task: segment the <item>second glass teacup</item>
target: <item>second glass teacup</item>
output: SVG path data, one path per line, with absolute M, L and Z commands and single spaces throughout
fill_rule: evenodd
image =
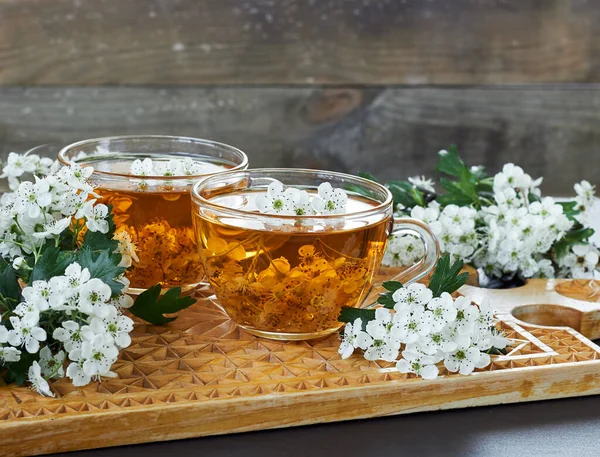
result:
M 190 292 L 204 277 L 192 227 L 190 192 L 193 182 L 199 179 L 228 170 L 246 169 L 248 162 L 246 155 L 238 149 L 221 143 L 196 138 L 149 135 L 145 136 L 127 136 L 92 139 L 74 143 L 62 149 L 59 154 L 59 161 L 67 165 L 74 162 L 82 166 L 90 166 L 95 169 L 90 179 L 101 198 L 99 202 L 112 205 L 114 218 L 119 236 L 129 236 L 136 247 L 137 260 L 126 272 L 131 284 L 128 293 L 137 294 L 158 283 L 167 287 L 180 286 L 184 292 Z M 132 172 L 133 161 L 148 159 L 164 173 L 157 176 Z M 186 170 L 169 170 L 175 165 L 180 165 L 186 158 L 191 167 Z
M 375 274 L 379 268 L 393 224 L 393 202 L 389 190 L 380 184 L 359 177 L 333 172 L 296 169 L 253 169 L 244 171 L 232 171 L 209 177 L 195 184 L 192 191 L 193 221 L 205 271 L 219 303 L 236 323 L 252 334 L 273 339 L 296 340 L 316 338 L 335 332 L 341 325 L 337 318 L 343 306 L 360 307 L 372 288 Z M 310 215 L 288 215 L 259 213 L 256 198 L 267 194 L 268 186 L 275 181 L 316 196 L 319 185 L 326 182 L 347 192 L 347 211 L 342 214 Z M 405 283 L 421 279 L 435 266 L 440 249 L 431 230 L 421 222 L 409 218 L 397 220 L 395 234 L 410 233 L 421 238 L 425 245 L 426 254 L 423 260 L 401 275 Z

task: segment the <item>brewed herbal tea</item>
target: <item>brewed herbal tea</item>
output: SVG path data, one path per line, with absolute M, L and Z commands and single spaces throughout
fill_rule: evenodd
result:
M 342 306 L 359 306 L 371 287 L 374 275 L 384 253 L 385 242 L 390 230 L 390 218 L 377 214 L 357 219 L 325 218 L 322 225 L 309 225 L 311 219 L 286 218 L 290 222 L 269 226 L 269 221 L 259 222 L 256 218 L 226 217 L 212 218 L 198 217 L 194 219 L 208 278 L 221 304 L 234 321 L 256 334 L 310 334 L 314 336 L 330 333 L 340 327 L 338 317 Z M 254 204 L 257 194 L 265 191 L 246 190 L 215 196 L 209 202 L 226 207 L 256 212 Z M 348 195 L 347 213 L 368 210 L 380 204 L 360 196 Z
M 145 177 L 133 178 L 124 181 L 105 183 L 101 181 L 96 191 L 101 197 L 100 202 L 112 206 L 117 232 L 126 231 L 135 245 L 138 259 L 127 272 L 131 288 L 144 289 L 158 283 L 168 286 L 191 286 L 201 281 L 204 275 L 192 227 L 190 188 L 193 180 L 155 180 Z M 127 174 L 132 161 L 99 160 L 88 162 L 96 170 Z M 207 173 L 221 172 L 231 168 L 225 164 L 202 164 Z

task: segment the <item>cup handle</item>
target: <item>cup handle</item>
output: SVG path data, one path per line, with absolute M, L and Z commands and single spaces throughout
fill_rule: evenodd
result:
M 438 241 L 435 235 L 429 226 L 422 221 L 412 218 L 394 218 L 394 229 L 391 234 L 395 236 L 409 234 L 415 236 L 423 242 L 425 254 L 423 258 L 417 263 L 393 277 L 388 279 L 390 281 L 398 281 L 405 285 L 418 281 L 427 275 L 435 266 L 440 255 L 440 249 Z M 382 285 L 383 281 L 374 283 L 368 295 L 363 301 L 363 307 L 370 307 L 374 305 L 381 294 L 387 291 Z

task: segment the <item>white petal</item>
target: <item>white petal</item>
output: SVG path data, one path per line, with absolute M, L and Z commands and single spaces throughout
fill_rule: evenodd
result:
M 421 377 L 424 379 L 436 379 L 439 373 L 439 369 L 434 365 L 427 365 L 421 369 Z

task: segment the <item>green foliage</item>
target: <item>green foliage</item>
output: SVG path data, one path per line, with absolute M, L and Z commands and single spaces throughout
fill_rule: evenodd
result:
M 21 356 L 19 361 L 6 364 L 6 370 L 4 374 L 4 381 L 7 383 L 14 383 L 18 385 L 23 385 L 27 381 L 28 375 L 28 370 L 34 361 L 38 360 L 39 354 L 31 354 L 26 351 L 22 351 Z
M 399 289 L 403 287 L 402 283 L 397 281 L 385 281 L 382 283 L 382 287 L 388 291 L 393 293 L 394 292 Z
M 378 298 L 377 303 L 382 305 L 386 308 L 393 309 L 395 303 L 393 299 L 393 295 L 395 291 L 403 287 L 402 283 L 395 281 L 386 281 L 382 283 L 382 287 L 388 291 L 381 294 Z
M 583 243 L 587 243 L 589 238 L 595 233 L 594 229 L 584 227 L 580 224 L 576 224 L 562 239 L 554 244 L 554 250 L 557 258 L 560 258 L 564 256 L 568 253 L 572 246 Z
M 572 201 L 568 202 L 556 202 L 563 207 L 563 212 L 567 218 L 571 221 L 573 221 L 577 222 L 575 216 L 579 215 L 581 212 L 577 207 L 578 203 L 575 201 Z
M 439 163 L 437 170 L 442 173 L 459 178 L 467 174 L 472 175 L 470 169 L 459 156 L 457 146 L 452 144 L 444 154 L 439 154 Z
M 11 265 L 7 263 L 4 259 L 0 258 L 0 303 L 11 311 L 21 300 L 21 295 L 17 277 Z
M 466 283 L 468 276 L 468 272 L 460 273 L 463 266 L 463 262 L 457 261 L 450 265 L 450 258 L 449 254 L 445 254 L 439 260 L 437 264 L 428 288 L 432 290 L 434 297 L 439 297 L 444 292 L 452 293 L 457 290 Z M 375 309 L 362 309 L 343 307 L 338 319 L 342 322 L 352 322 L 358 318 L 362 319 L 364 326 L 369 321 L 375 318 Z M 393 297 L 394 292 L 403 287 L 402 283 L 395 281 L 386 281 L 382 285 L 387 291 L 378 298 L 377 303 L 389 309 L 393 309 L 395 304 Z
M 160 296 L 161 289 L 161 285 L 156 285 L 141 293 L 129 311 L 134 315 L 154 325 L 162 325 L 177 319 L 174 317 L 165 317 L 164 314 L 172 314 L 188 307 L 195 303 L 194 298 L 188 296 L 180 297 L 181 292 L 181 288 L 177 287 L 169 289 L 164 295 Z
M 357 308 L 343 307 L 340 314 L 338 321 L 349 323 L 347 322 L 354 322 L 357 318 L 361 318 L 363 325 L 363 329 L 369 321 L 375 319 L 375 309 L 361 309 Z
M 370 180 L 378 183 L 379 182 L 376 177 L 369 173 L 365 172 L 358 172 L 357 175 L 362 178 Z
M 407 208 L 412 208 L 416 206 L 426 206 L 426 199 L 425 194 L 421 189 L 415 188 L 409 181 L 391 181 L 385 184 L 385 185 L 390 191 L 393 197 L 394 202 L 394 206 L 401 205 Z
M 126 268 L 118 266 L 121 259 L 121 255 L 110 250 L 95 251 L 89 246 L 82 249 L 77 252 L 76 260 L 82 267 L 88 269 L 92 278 L 96 278 L 100 279 L 105 283 L 110 286 L 113 295 L 118 295 L 123 289 L 124 285 L 114 279 L 120 276 L 125 272 Z
M 482 169 L 471 170 L 458 155 L 457 146 L 453 145 L 448 148 L 447 153 L 438 155 L 440 159 L 437 169 L 439 172 L 444 173 L 456 179 L 440 178 L 440 186 L 448 193 L 438 196 L 437 201 L 443 206 L 454 204 L 460 206 L 466 206 L 473 205 L 477 208 L 481 207 L 480 194 L 492 193 L 492 182 L 486 178 L 486 176 Z
M 41 255 L 37 260 L 34 266 L 30 277 L 30 281 L 42 280 L 46 281 L 55 276 L 59 276 L 64 274 L 66 268 L 75 261 L 75 253 L 71 251 L 64 251 L 54 245 L 54 240 L 48 240 L 43 247 Z
M 444 292 L 451 293 L 459 289 L 468 279 L 468 272 L 460 273 L 463 266 L 463 262 L 459 260 L 450 265 L 450 258 L 449 254 L 445 254 L 439 259 L 428 287 L 432 292 L 434 297 L 439 297 Z

